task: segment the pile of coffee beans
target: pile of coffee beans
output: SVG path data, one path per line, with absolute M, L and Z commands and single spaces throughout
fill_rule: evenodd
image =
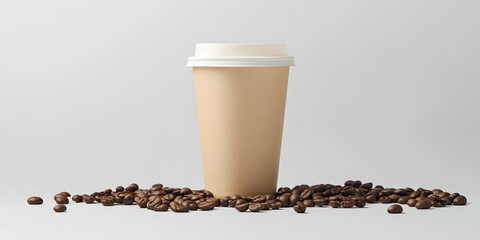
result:
M 187 187 L 181 188 L 165 187 L 161 184 L 154 184 L 150 189 L 140 189 L 138 185 L 133 183 L 126 187 L 120 186 L 116 187 L 115 191 L 108 189 L 90 194 L 74 195 L 70 199 L 77 203 L 83 202 L 87 204 L 99 203 L 105 206 L 112 206 L 120 204 L 127 205 L 136 205 L 141 208 L 145 208 L 155 211 L 171 211 L 180 213 L 199 210 L 204 211 L 212 210 L 216 207 L 231 207 L 241 212 L 256 212 L 291 207 L 298 213 L 304 213 L 308 207 L 318 207 L 329 206 L 333 208 L 362 208 L 368 203 L 399 203 L 388 207 L 387 213 L 402 213 L 403 209 L 399 204 L 406 204 L 410 207 L 414 207 L 418 209 L 428 209 L 432 207 L 443 207 L 449 205 L 465 205 L 467 201 L 466 197 L 457 193 L 445 192 L 439 189 L 428 190 L 423 188 L 414 189 L 410 188 L 385 188 L 380 185 L 374 187 L 371 182 L 365 183 L 359 181 L 347 180 L 344 185 L 320 184 L 310 186 L 305 184 L 298 185 L 293 188 L 281 187 L 275 193 L 253 196 L 245 196 L 235 195 L 217 198 L 208 190 L 193 190 Z M 54 207 L 54 212 L 64 212 L 71 196 L 67 191 L 55 195 L 54 199 L 58 205 Z M 43 200 L 39 197 L 31 197 L 26 201 L 30 204 L 42 204 Z

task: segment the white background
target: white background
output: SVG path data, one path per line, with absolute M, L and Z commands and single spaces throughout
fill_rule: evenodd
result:
M 293 236 L 370 238 L 372 234 L 400 238 L 413 235 L 440 238 L 464 237 L 470 239 L 479 234 L 480 214 L 477 204 L 480 163 L 480 1 L 188 1 L 134 1 L 0 0 L 0 187 L 2 191 L 0 202 L 0 239 L 20 239 L 37 234 L 41 238 L 70 238 L 91 236 L 118 237 L 194 236 L 227 237 L 265 236 L 285 238 Z M 160 214 L 132 207 L 101 207 L 70 204 L 68 214 L 53 214 L 53 194 L 63 191 L 87 193 L 136 182 L 143 188 L 158 182 L 168 186 L 204 188 L 192 72 L 185 65 L 197 42 L 249 42 L 285 43 L 297 66 L 291 69 L 279 179 L 279 186 L 292 186 L 302 183 L 342 183 L 348 179 L 359 179 L 390 187 L 437 188 L 465 194 L 471 203 L 465 207 L 452 207 L 421 212 L 409 208 L 400 216 L 387 215 L 385 205 L 373 205 L 362 210 L 313 209 L 301 218 L 290 209 L 262 214 L 241 215 L 228 208 L 207 213 L 197 212 L 186 215 Z M 44 196 L 45 202 L 42 206 L 27 206 L 25 200 L 32 195 Z

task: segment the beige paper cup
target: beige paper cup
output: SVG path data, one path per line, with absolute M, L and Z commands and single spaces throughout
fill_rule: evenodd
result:
M 205 188 L 213 193 L 217 197 L 237 194 L 248 196 L 276 192 L 282 137 L 289 69 L 293 65 L 293 58 L 286 56 L 286 46 L 274 44 L 197 44 L 196 55 L 189 58 L 189 66 L 193 67 L 194 80 L 199 122 L 200 137 L 205 183 Z

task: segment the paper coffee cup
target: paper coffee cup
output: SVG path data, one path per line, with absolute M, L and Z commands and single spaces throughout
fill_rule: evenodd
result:
M 189 57 L 187 66 L 193 67 L 195 90 L 198 113 L 201 146 L 205 183 L 205 188 L 218 197 L 236 194 L 250 196 L 261 194 L 272 193 L 276 191 L 282 137 L 289 70 L 290 66 L 294 66 L 294 58 L 286 55 L 286 45 L 280 44 L 231 44 L 203 43 L 196 45 L 195 56 Z

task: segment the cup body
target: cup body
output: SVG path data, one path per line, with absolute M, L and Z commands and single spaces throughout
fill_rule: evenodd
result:
M 205 183 L 205 188 L 213 193 L 216 197 L 220 197 L 237 194 L 247 196 L 252 196 L 260 194 L 272 193 L 276 192 L 282 137 L 289 70 L 290 66 L 280 66 L 278 67 L 193 67 L 196 99 L 198 114 L 200 137 Z

